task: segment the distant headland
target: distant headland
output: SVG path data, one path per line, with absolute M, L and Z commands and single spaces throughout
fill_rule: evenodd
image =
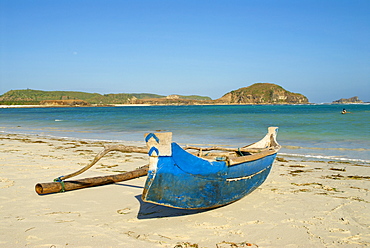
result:
M 171 95 L 167 96 L 147 93 L 130 93 L 104 94 L 68 91 L 45 91 L 28 89 L 20 90 L 11 90 L 0 96 L 0 105 L 24 105 L 59 106 L 97 106 L 128 105 L 201 105 L 254 104 L 305 104 L 309 103 L 308 98 L 302 94 L 289 92 L 279 85 L 268 83 L 257 83 L 250 86 L 231 91 L 225 94 L 219 99 L 213 100 L 209 97 L 205 96 L 192 95 L 188 96 L 178 95 Z
M 230 104 L 305 104 L 309 103 L 308 98 L 302 94 L 289 92 L 282 87 L 278 85 L 269 83 L 257 83 L 247 87 L 242 88 L 227 93 L 220 98 L 214 101 L 215 103 Z

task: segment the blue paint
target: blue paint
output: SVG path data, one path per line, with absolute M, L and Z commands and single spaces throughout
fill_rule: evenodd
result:
M 272 164 L 276 156 L 276 154 L 275 154 L 264 157 L 263 159 L 259 159 L 254 161 L 251 161 L 247 163 L 239 164 L 232 166 L 228 167 L 228 178 L 237 178 L 242 176 L 240 175 L 251 175 L 256 173 L 266 168 L 266 165 L 268 165 Z
M 147 142 L 151 139 L 149 138 L 154 138 L 158 144 L 160 142 L 159 138 L 153 133 L 150 133 L 145 137 L 145 141 Z
M 151 147 L 148 153 L 149 156 L 152 156 L 153 152 L 156 152 L 156 155 L 159 155 L 159 152 L 157 148 L 153 146 L 154 147 Z
M 270 155 L 257 160 L 243 163 L 228 167 L 224 161 L 208 161 L 195 156 L 185 151 L 175 143 L 172 143 L 172 156 L 167 157 L 159 156 L 156 171 L 149 170 L 148 177 L 142 197 L 144 201 L 177 208 L 192 209 L 202 209 L 213 208 L 231 203 L 241 198 L 250 193 L 263 183 L 267 177 L 269 173 L 276 154 Z
M 202 159 L 187 152 L 181 148 L 178 144 L 172 142 L 172 154 L 173 152 L 172 158 L 178 167 L 184 172 L 192 175 L 210 178 L 214 178 L 225 177 L 227 172 L 227 164 L 223 161 L 212 161 L 212 162 Z

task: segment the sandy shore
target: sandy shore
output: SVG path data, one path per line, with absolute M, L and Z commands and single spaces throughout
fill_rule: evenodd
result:
M 43 108 L 62 107 L 115 107 L 134 106 L 152 106 L 149 104 L 110 104 L 108 105 L 97 105 L 81 106 L 77 106 L 59 105 L 0 105 L 0 108 Z
M 368 166 L 345 163 L 305 162 L 289 161 L 281 157 L 276 161 L 268 179 L 261 187 L 241 200 L 227 206 L 207 211 L 188 211 L 172 209 L 142 202 L 140 198 L 145 177 L 110 185 L 42 196 L 35 194 L 34 185 L 39 182 L 50 182 L 56 177 L 70 173 L 89 163 L 102 148 L 101 143 L 4 134 L 0 134 L 0 247 L 192 247 L 206 247 L 210 248 L 233 247 L 357 247 L 370 246 L 370 182 Z M 89 171 L 77 178 L 100 176 L 132 170 L 148 163 L 146 154 L 126 153 L 113 153 L 103 159 Z
M 0 105 L 0 108 L 36 108 L 45 107 L 45 105 Z

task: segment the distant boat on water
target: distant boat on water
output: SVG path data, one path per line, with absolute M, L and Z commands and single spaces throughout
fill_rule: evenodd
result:
M 342 109 L 341 114 L 343 114 L 352 113 L 347 111 L 347 110 L 343 108 L 343 111 Z

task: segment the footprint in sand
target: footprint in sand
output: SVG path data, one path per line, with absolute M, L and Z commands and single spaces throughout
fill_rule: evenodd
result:
M 14 186 L 14 181 L 7 178 L 0 177 L 0 189 L 4 188 L 8 188 L 12 186 Z
M 131 209 L 129 208 L 123 208 L 125 209 L 121 209 L 117 210 L 117 213 L 120 214 L 127 214 L 131 212 Z

